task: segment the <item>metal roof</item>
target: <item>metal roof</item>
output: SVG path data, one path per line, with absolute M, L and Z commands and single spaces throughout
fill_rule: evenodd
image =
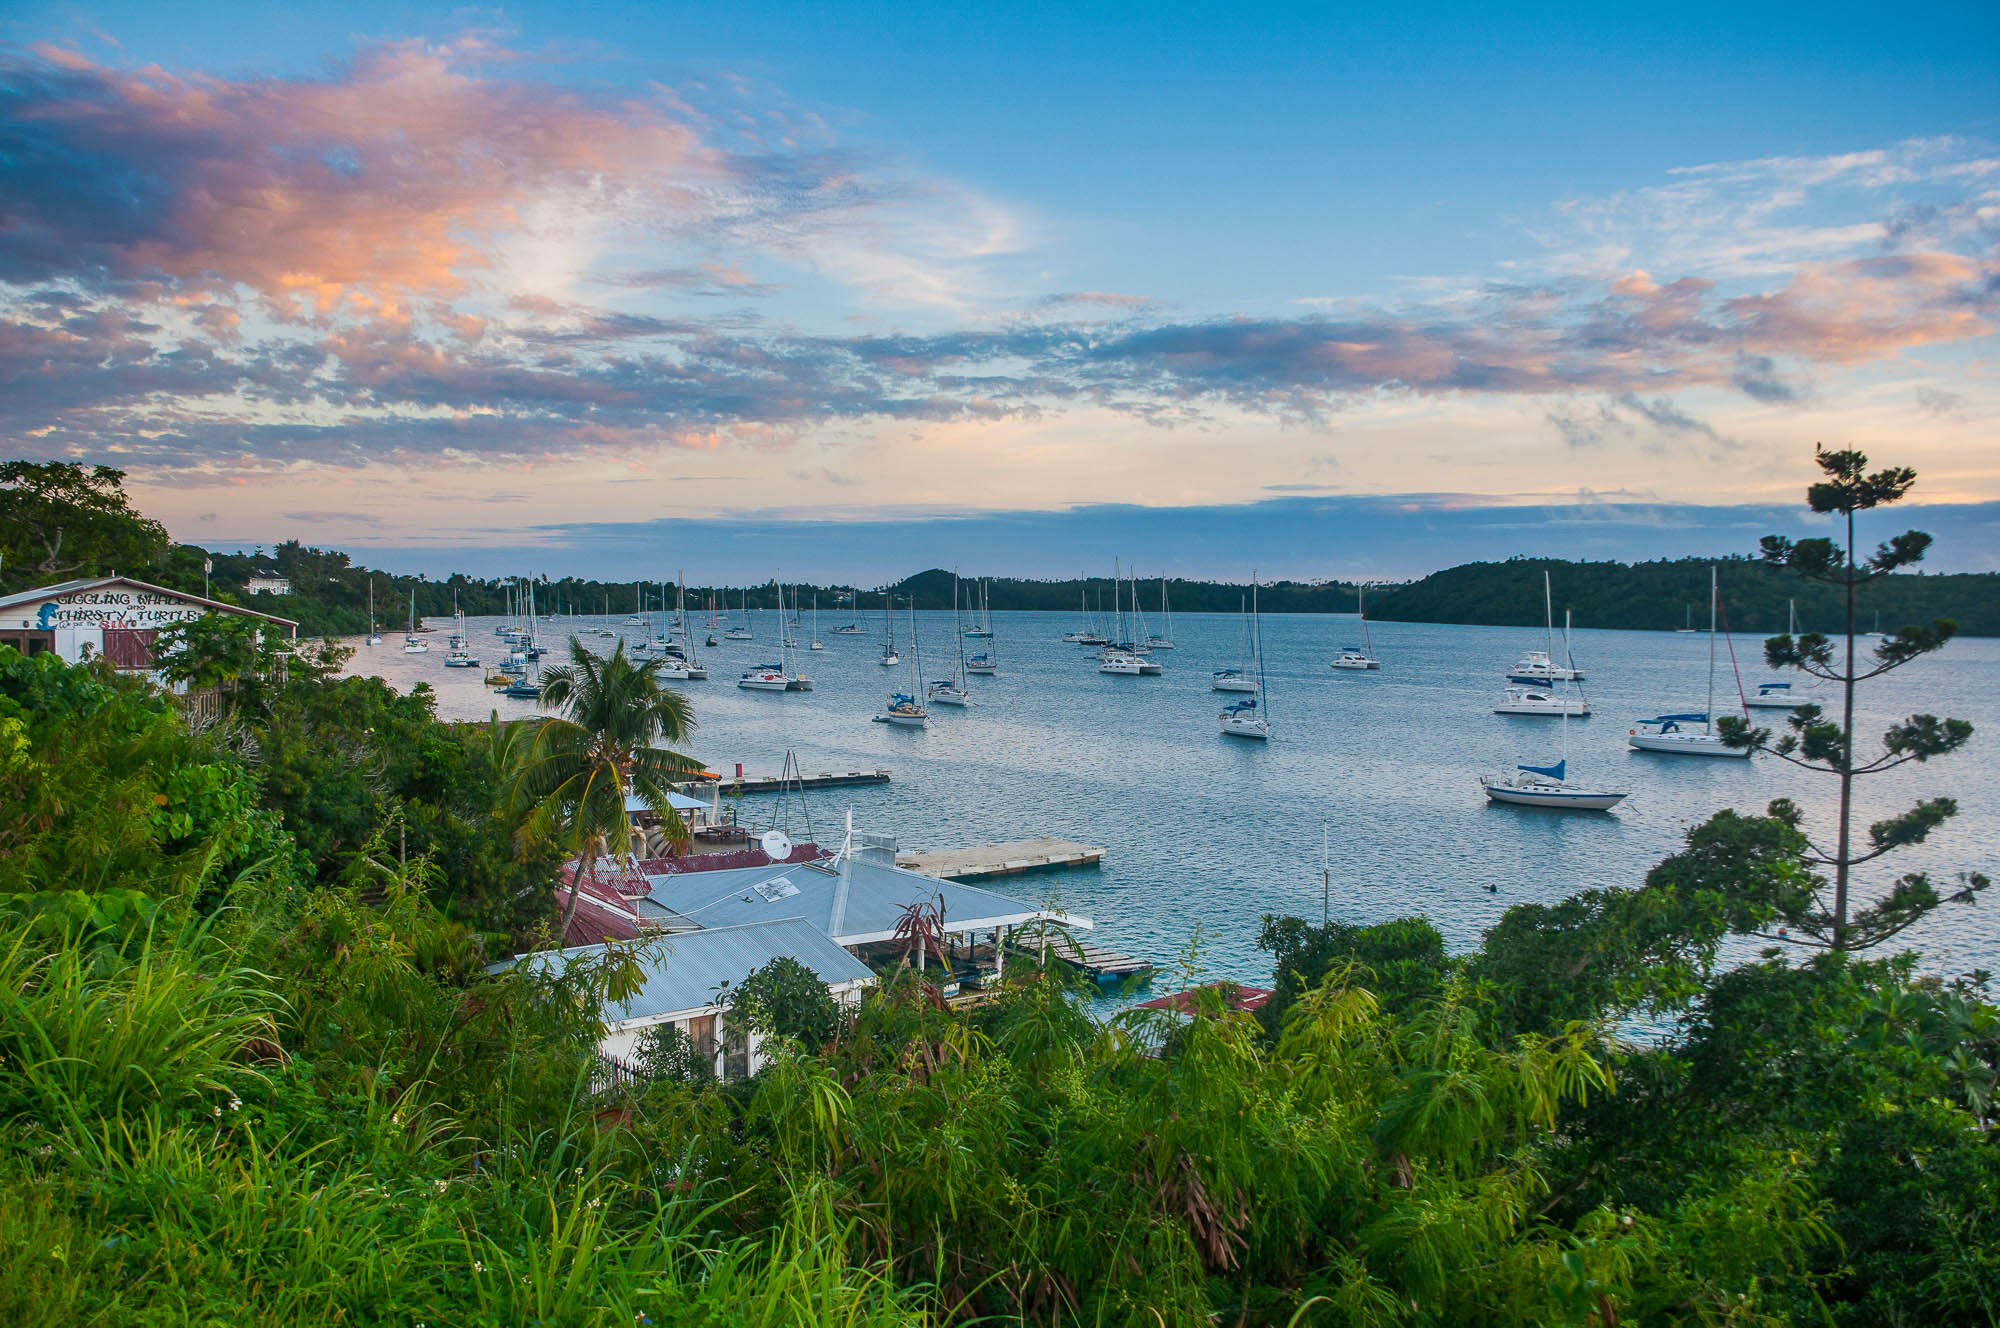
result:
M 0 611 L 19 605 L 38 602 L 105 586 L 124 585 L 223 611 L 261 619 L 296 629 L 297 622 L 236 605 L 118 575 L 77 579 L 0 596 Z
M 1092 921 L 961 882 L 952 882 L 855 856 L 844 863 L 845 899 L 839 900 L 844 872 L 799 864 L 781 864 L 705 872 L 650 875 L 652 901 L 704 927 L 724 927 L 776 917 L 802 917 L 843 946 L 891 939 L 906 907 L 943 896 L 946 931 L 959 932 L 1015 925 L 1041 918 L 1088 930 Z M 836 925 L 836 907 L 843 916 Z
M 855 981 L 874 982 L 874 973 L 802 918 L 789 917 L 750 924 L 677 933 L 646 942 L 642 955 L 647 975 L 640 991 L 621 1005 L 606 1007 L 606 1019 L 614 1023 L 696 1011 L 716 1004 L 721 985 L 737 986 L 753 972 L 779 957 L 790 957 L 815 972 L 829 986 Z M 603 955 L 602 946 L 589 945 L 525 955 L 491 966 L 497 970 L 522 962 L 544 969 L 561 969 L 580 957 Z

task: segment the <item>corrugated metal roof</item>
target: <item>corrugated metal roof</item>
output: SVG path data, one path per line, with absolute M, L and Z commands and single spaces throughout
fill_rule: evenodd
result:
M 791 957 L 812 970 L 829 986 L 852 981 L 873 981 L 874 973 L 804 919 L 790 917 L 751 924 L 678 933 L 648 944 L 644 987 L 623 1005 L 606 1009 L 606 1017 L 613 1021 L 634 1020 L 700 1009 L 716 1003 L 719 988 L 726 981 L 732 988 L 777 957 Z M 582 956 L 602 955 L 601 947 L 592 945 L 536 953 L 492 966 L 497 969 L 523 962 L 546 968 L 559 968 Z
M 231 613 L 254 617 L 296 629 L 299 624 L 294 621 L 186 592 L 164 587 L 123 576 L 102 576 L 77 579 L 0 596 L 0 611 L 17 605 L 37 602 L 91 589 L 114 585 L 125 585 Z
M 777 865 L 698 873 L 648 876 L 652 883 L 651 900 L 705 927 L 724 927 L 776 917 L 798 916 L 847 946 L 890 937 L 907 906 L 943 895 L 946 928 L 953 931 L 1014 925 L 1044 915 L 1087 930 L 1092 924 L 1088 919 L 1060 915 L 1035 904 L 965 883 L 947 881 L 895 867 L 855 858 L 848 866 L 849 878 L 842 923 L 836 932 L 832 927 L 839 873 L 803 865 Z

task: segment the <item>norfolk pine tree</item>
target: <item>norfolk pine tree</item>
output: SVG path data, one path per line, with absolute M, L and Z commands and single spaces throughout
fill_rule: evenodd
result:
M 1919 843 L 1958 811 L 1955 799 L 1931 798 L 1869 827 L 1867 847 L 1855 844 L 1852 823 L 1855 780 L 1958 750 L 1972 737 L 1970 722 L 1918 713 L 1886 730 L 1880 753 L 1856 763 L 1853 711 L 1857 686 L 1942 648 L 1958 631 L 1951 619 L 1901 627 L 1875 648 L 1872 663 L 1857 661 L 1856 599 L 1858 588 L 1922 560 L 1932 537 L 1914 530 L 1894 537 L 1863 560 L 1856 557 L 1855 514 L 1904 499 L 1916 481 L 1916 471 L 1902 466 L 1867 472 L 1867 456 L 1856 450 L 1828 451 L 1821 447 L 1815 457 L 1826 478 L 1810 486 L 1807 497 L 1811 510 L 1845 520 L 1845 547 L 1827 538 L 1794 541 L 1774 534 L 1760 541 L 1765 562 L 1844 591 L 1844 633 L 1838 641 L 1817 633 L 1767 639 L 1766 660 L 1773 669 L 1795 668 L 1841 687 L 1841 716 L 1837 723 L 1812 703 L 1796 708 L 1788 717 L 1789 732 L 1777 737 L 1737 716 L 1720 720 L 1726 742 L 1770 753 L 1803 768 L 1833 775 L 1839 782 L 1838 824 L 1832 852 L 1807 839 L 1804 861 L 1833 870 L 1832 901 L 1824 897 L 1824 880 L 1814 876 L 1812 889 L 1782 893 L 1776 915 L 1812 943 L 1840 953 L 1867 949 L 1890 939 L 1946 902 L 1971 902 L 1990 882 L 1981 873 L 1961 873 L 1958 887 L 1944 894 L 1924 873 L 1906 873 L 1881 898 L 1857 911 L 1851 907 L 1852 870 L 1904 846 Z M 1800 811 L 1781 798 L 1772 804 L 1771 815 L 1796 827 Z

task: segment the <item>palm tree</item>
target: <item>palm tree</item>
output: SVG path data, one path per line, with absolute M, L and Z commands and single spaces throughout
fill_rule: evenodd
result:
M 526 809 L 529 834 L 559 829 L 594 886 L 598 861 L 615 844 L 629 848 L 631 829 L 626 804 L 629 793 L 658 815 L 670 839 L 684 843 L 689 833 L 669 802 L 670 782 L 701 770 L 698 761 L 654 743 L 683 743 L 696 725 L 685 696 L 662 686 L 657 674 L 664 661 L 633 662 L 625 655 L 622 640 L 609 658 L 598 657 L 572 637 L 570 662 L 547 669 L 542 676 L 542 706 L 562 713 L 544 719 L 515 760 L 512 790 L 516 805 Z M 565 936 L 578 904 L 578 881 L 572 876 L 570 894 L 559 933 Z

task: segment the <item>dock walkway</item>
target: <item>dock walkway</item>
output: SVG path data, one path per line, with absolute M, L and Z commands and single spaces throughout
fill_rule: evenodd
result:
M 773 793 L 789 788 L 815 789 L 889 783 L 892 773 L 884 769 L 828 772 L 788 778 L 776 775 L 725 775 L 715 781 L 695 781 L 694 786 L 704 793 L 713 784 L 718 784 L 722 792 L 730 794 Z
M 1105 855 L 1105 848 L 1052 837 L 951 850 L 901 852 L 896 857 L 897 866 L 948 880 L 963 880 L 1020 874 L 1031 871 L 1097 865 Z

